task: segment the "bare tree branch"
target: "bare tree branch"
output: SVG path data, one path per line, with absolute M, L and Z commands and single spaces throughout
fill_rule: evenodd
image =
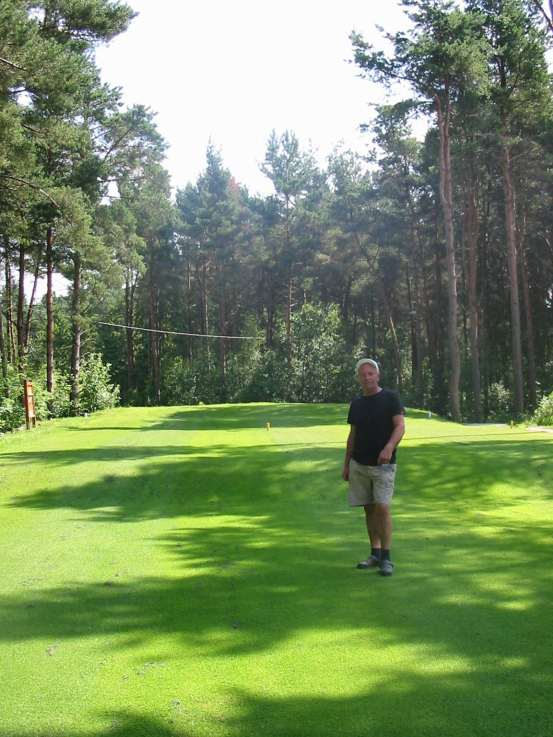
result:
M 102 161 L 105 162 L 111 154 L 122 142 L 128 135 L 134 131 L 135 126 L 133 125 L 126 130 L 120 137 L 116 139 L 108 149 L 105 154 Z
M 2 63 L 14 69 L 16 69 L 22 71 L 26 71 L 24 68 L 4 58 L 0 57 L 0 63 Z
M 549 0 L 549 4 L 551 15 L 551 17 L 549 17 L 545 8 L 544 7 L 543 3 L 534 0 L 533 3 L 543 16 L 550 31 L 553 33 L 553 1 Z

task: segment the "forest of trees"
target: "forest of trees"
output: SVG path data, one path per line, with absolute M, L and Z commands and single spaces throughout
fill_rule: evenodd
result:
M 352 367 L 357 357 L 368 354 L 383 363 L 383 384 L 399 389 L 406 403 L 466 421 L 528 416 L 553 388 L 553 92 L 546 54 L 553 39 L 552 4 L 519 0 L 404 0 L 410 31 L 383 35 L 383 52 L 352 33 L 353 73 L 410 95 L 408 100 L 379 106 L 366 130 L 368 148 L 365 157 L 338 146 L 323 167 L 291 130 L 269 134 L 262 170 L 273 187 L 269 196 L 252 195 L 225 167 L 222 152 L 210 144 L 203 174 L 173 193 L 164 160 L 166 146 L 147 106 L 124 107 L 121 92 L 102 83 L 93 50 L 128 29 L 133 9 L 116 0 L 0 0 L 0 431 L 20 422 L 22 377 L 34 379 L 42 416 L 78 413 L 114 403 L 119 387 L 122 402 L 141 404 L 246 401 L 348 401 L 355 389 Z M 429 121 L 424 141 L 414 138 L 410 126 L 417 115 Z M 71 283 L 66 296 L 54 295 L 53 281 L 61 275 Z M 200 338 L 171 331 L 247 338 Z M 121 329 L 104 323 L 139 326 L 151 332 Z M 47 284 L 44 298 L 35 298 L 39 283 Z

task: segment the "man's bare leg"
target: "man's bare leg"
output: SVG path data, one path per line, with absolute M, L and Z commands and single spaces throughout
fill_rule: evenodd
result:
M 367 559 L 358 563 L 357 567 L 363 569 L 376 567 L 379 565 L 380 557 L 381 542 L 377 524 L 377 519 L 375 509 L 375 504 L 364 505 L 365 516 L 367 531 L 371 546 L 371 552 Z
M 371 548 L 381 548 L 381 537 L 379 533 L 378 520 L 376 516 L 376 504 L 369 504 L 364 506 L 366 525 L 369 539 L 371 544 Z
M 392 522 L 390 507 L 386 504 L 376 503 L 374 515 L 376 520 L 376 526 L 382 544 L 380 560 L 380 574 L 384 576 L 388 576 L 392 575 L 394 566 L 391 561 Z
M 374 525 L 376 532 L 377 538 L 381 544 L 382 550 L 391 550 L 392 534 L 392 521 L 390 505 L 378 503 L 373 505 L 374 509 L 372 516 L 374 520 Z

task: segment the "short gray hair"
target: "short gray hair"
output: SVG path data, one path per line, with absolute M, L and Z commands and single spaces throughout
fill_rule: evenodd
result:
M 360 368 L 360 367 L 364 365 L 364 364 L 368 364 L 372 365 L 380 374 L 380 369 L 378 363 L 373 359 L 367 358 L 363 358 L 356 362 L 356 372 L 357 374 Z

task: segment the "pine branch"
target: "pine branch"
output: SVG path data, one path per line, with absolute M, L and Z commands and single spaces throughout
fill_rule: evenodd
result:
M 549 17 L 542 3 L 535 0 L 534 5 L 536 6 L 543 16 L 550 31 L 553 33 L 553 0 L 550 0 L 549 4 L 551 11 L 552 17 Z
M 0 57 L 0 63 L 2 63 L 14 69 L 16 69 L 22 71 L 27 71 L 27 70 L 20 66 L 4 58 Z
M 59 211 L 61 211 L 61 208 L 51 195 L 45 190 L 40 186 L 21 178 L 6 174 L 0 174 L 0 178 L 8 179 L 19 183 L 27 186 L 34 190 L 38 191 L 46 197 L 54 206 Z
M 120 137 L 116 139 L 108 149 L 102 160 L 104 163 L 107 159 L 113 152 L 122 142 L 128 135 L 134 131 L 135 126 L 133 125 L 127 129 Z

